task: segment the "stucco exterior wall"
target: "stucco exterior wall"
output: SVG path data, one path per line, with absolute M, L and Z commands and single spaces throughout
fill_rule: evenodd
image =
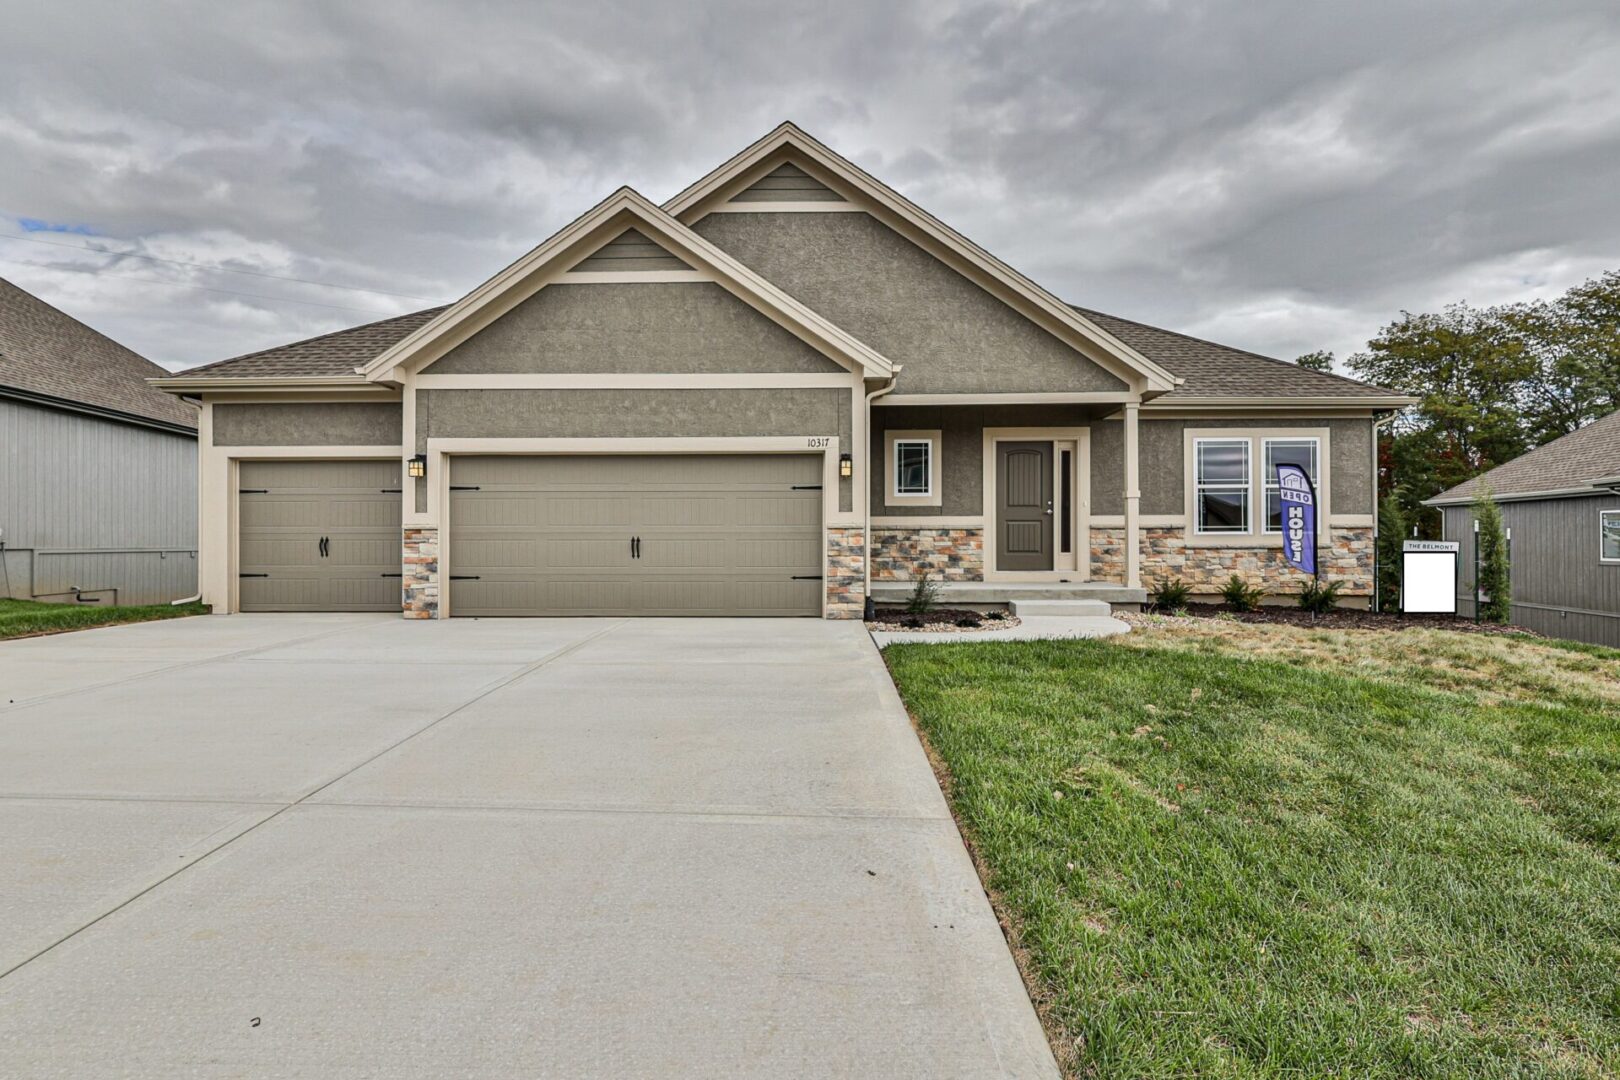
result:
M 836 388 L 777 388 L 773 389 L 577 390 L 424 390 L 417 392 L 417 450 L 425 453 L 428 438 L 618 438 L 782 436 L 837 436 L 841 448 L 851 445 L 851 390 Z M 840 511 L 851 512 L 853 496 L 849 480 L 840 480 Z
M 310 402 L 306 403 L 268 403 L 216 404 L 212 406 L 214 446 L 399 445 L 401 440 L 402 412 L 398 402 Z
M 432 375 L 536 373 L 540 374 L 773 372 L 778 373 L 840 373 L 846 370 L 714 283 L 639 282 L 592 284 L 553 284 L 530 296 L 497 321 L 422 370 Z
M 1049 334 L 935 258 L 866 213 L 753 213 L 710 215 L 695 224 L 695 231 L 905 369 L 898 379 L 897 393 L 1079 392 L 1124 390 L 1123 381 Z

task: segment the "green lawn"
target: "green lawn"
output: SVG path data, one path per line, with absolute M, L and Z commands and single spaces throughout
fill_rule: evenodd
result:
M 1025 970 L 1066 1072 L 1083 1077 L 1292 1076 L 1620 1076 L 1620 654 L 1442 631 L 1331 631 L 1174 619 L 1113 641 L 903 645 L 885 651 L 896 681 L 946 776 L 948 793 L 990 889 L 1021 950 Z
M 131 606 L 117 607 L 83 603 L 65 604 L 6 599 L 0 599 L 0 639 L 55 633 L 106 625 L 166 619 L 207 613 L 209 608 L 204 604 Z

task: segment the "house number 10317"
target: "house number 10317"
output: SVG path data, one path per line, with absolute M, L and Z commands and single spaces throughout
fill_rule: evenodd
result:
M 831 437 L 812 437 L 807 440 L 809 448 L 825 448 L 829 446 L 831 441 Z

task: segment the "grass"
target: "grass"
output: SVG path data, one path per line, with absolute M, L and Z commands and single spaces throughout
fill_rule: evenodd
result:
M 176 606 L 166 605 L 151 605 L 118 607 L 79 603 L 48 603 L 0 598 L 0 640 L 70 631 L 99 626 L 174 618 L 208 613 L 209 607 L 199 603 Z
M 1620 1071 L 1620 652 L 1442 631 L 1340 631 L 1169 618 L 1114 641 L 896 645 L 884 655 L 943 772 L 949 796 L 1015 944 L 1066 1073 L 1080 1077 L 1602 1077 Z

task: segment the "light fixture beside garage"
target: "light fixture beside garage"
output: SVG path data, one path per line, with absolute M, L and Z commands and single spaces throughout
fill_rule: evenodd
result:
M 851 478 L 853 469 L 852 456 L 850 453 L 842 453 L 839 458 L 839 474 L 841 478 Z
M 412 478 L 421 478 L 426 476 L 426 458 L 425 454 L 416 454 L 409 459 L 408 466 L 408 475 Z

